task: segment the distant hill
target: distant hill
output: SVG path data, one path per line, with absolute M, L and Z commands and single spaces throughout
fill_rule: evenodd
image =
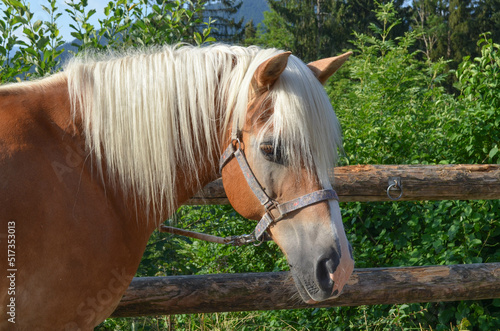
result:
M 248 22 L 249 20 L 253 20 L 254 26 L 261 22 L 264 18 L 263 13 L 269 10 L 269 6 L 268 5 L 267 0 L 243 0 L 243 3 L 238 12 L 234 15 L 235 21 L 239 21 L 240 17 L 244 17 L 244 23 Z M 220 1 L 209 1 L 206 6 L 209 9 L 216 9 L 219 5 Z
M 254 26 L 261 22 L 264 18 L 263 12 L 269 11 L 269 7 L 267 1 L 268 0 L 244 0 L 242 5 L 240 9 L 237 14 L 241 16 L 238 17 L 244 17 L 246 22 L 253 18 Z

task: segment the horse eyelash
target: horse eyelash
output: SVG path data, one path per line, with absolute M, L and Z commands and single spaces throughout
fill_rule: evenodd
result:
M 274 152 L 274 146 L 273 148 L 272 144 L 262 144 L 261 143 L 260 148 L 265 154 L 273 154 Z
M 276 147 L 271 143 L 262 143 L 260 144 L 260 148 L 261 152 L 265 155 L 263 156 L 270 161 L 280 164 L 282 164 L 282 153 L 281 148 L 280 146 Z

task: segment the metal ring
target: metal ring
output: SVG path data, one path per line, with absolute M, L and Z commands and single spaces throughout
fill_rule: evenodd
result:
M 391 200 L 396 201 L 400 199 L 402 197 L 403 193 L 403 189 L 400 187 L 398 187 L 397 182 L 394 183 L 389 185 L 387 189 L 387 195 Z M 398 197 L 395 197 L 397 198 L 391 196 L 390 191 L 392 187 L 396 188 L 397 190 L 398 188 L 400 189 L 400 193 Z

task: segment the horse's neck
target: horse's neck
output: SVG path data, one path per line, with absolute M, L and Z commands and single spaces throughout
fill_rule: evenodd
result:
M 199 155 L 198 156 L 200 161 L 198 169 L 192 173 L 186 173 L 182 167 L 178 167 L 176 174 L 176 180 L 177 195 L 174 210 L 170 211 L 169 215 L 162 215 L 169 217 L 179 207 L 201 190 L 202 188 L 219 177 L 218 164 L 219 164 L 220 152 L 216 145 L 212 150 L 212 155 L 209 155 L 208 148 Z M 196 174 L 197 178 L 193 178 Z
M 18 83 L 6 85 L 0 87 L 0 101 L 6 110 L 16 111 L 16 116 L 19 118 L 25 117 L 34 119 L 38 121 L 48 120 L 54 130 L 56 128 L 65 132 L 74 133 L 74 128 L 71 124 L 69 97 L 67 87 L 67 81 L 65 75 L 60 73 L 38 81 Z

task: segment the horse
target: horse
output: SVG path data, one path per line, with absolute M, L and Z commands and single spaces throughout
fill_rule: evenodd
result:
M 0 258 L 3 267 L 0 273 L 0 328 L 22 330 L 90 330 L 113 312 L 136 272 L 149 237 L 176 209 L 204 186 L 221 175 L 229 202 L 239 214 L 251 220 L 260 220 L 254 234 L 257 241 L 266 235 L 272 238 L 286 255 L 298 293 L 304 302 L 313 303 L 339 295 L 353 270 L 354 262 L 342 222 L 338 200 L 329 180 L 328 170 L 335 164 L 342 141 L 340 126 L 322 84 L 348 59 L 350 53 L 306 64 L 290 53 L 281 50 L 216 44 L 202 47 L 179 45 L 113 53 L 87 54 L 70 59 L 61 72 L 33 81 L 0 86 Z

